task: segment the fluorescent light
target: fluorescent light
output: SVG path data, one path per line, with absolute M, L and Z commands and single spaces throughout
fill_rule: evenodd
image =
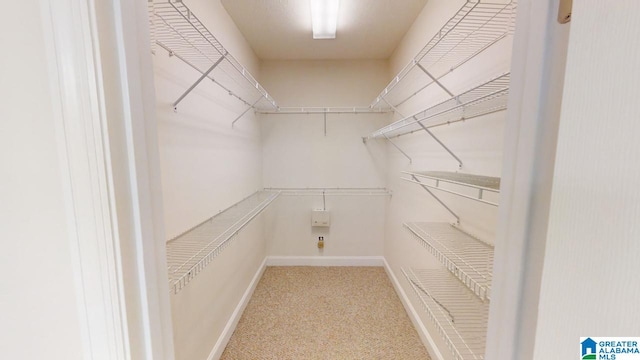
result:
M 339 6 L 339 0 L 310 0 L 312 17 L 313 39 L 335 39 L 336 37 L 337 22 Z

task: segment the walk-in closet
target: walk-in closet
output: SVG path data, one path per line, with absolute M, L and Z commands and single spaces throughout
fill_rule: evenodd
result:
M 177 359 L 193 359 L 219 356 L 265 266 L 382 266 L 420 325 L 422 339 L 433 359 L 483 359 L 490 305 L 503 147 L 516 2 L 454 1 L 351 2 L 327 1 L 292 2 L 270 1 L 178 1 L 156 0 L 149 2 L 149 19 L 157 101 L 158 127 L 167 243 L 166 247 Z M 313 6 L 338 6 L 338 31 L 335 39 L 313 40 L 311 29 L 296 32 L 290 16 L 310 15 L 299 22 L 311 25 Z M 343 48 L 359 42 L 357 51 Z M 331 342 L 323 346 L 331 355 Z M 377 40 L 383 33 L 391 39 Z M 246 352 L 234 355 L 249 358 Z
M 4 252 L 13 280 L 2 286 L 12 295 L 0 320 L 12 329 L 0 336 L 0 343 L 11 359 L 121 359 L 162 360 L 343 359 L 515 360 L 544 359 L 588 358 L 606 347 L 586 336 L 638 336 L 638 265 L 631 255 L 638 253 L 638 145 L 638 46 L 640 5 L 633 1 L 509 0 L 32 0 L 12 3 L 2 19 L 25 37 L 19 41 L 5 35 L 9 56 L 1 77 L 11 88 L 1 121 L 16 129 L 1 133 L 9 166 L 1 202 L 12 207 L 1 227 L 9 230 L 13 250 Z M 23 261 L 15 254 L 29 254 L 33 261 Z

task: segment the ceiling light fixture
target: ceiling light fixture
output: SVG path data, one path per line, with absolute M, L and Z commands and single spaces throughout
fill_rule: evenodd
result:
M 339 6 L 339 0 L 310 0 L 312 17 L 313 39 L 335 39 L 336 37 L 337 22 Z

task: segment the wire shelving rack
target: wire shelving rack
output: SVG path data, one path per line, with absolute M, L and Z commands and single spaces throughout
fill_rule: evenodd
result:
M 234 237 L 247 225 L 273 202 L 279 196 L 280 192 L 274 191 L 259 191 L 184 233 L 170 240 L 167 244 L 167 258 L 170 286 L 173 292 L 177 293 L 183 288 L 229 245 Z
M 276 102 L 249 72 L 249 71 L 236 60 L 209 31 L 203 24 L 181 0 L 154 0 L 153 4 L 149 6 L 151 31 L 153 40 L 157 46 L 166 50 L 172 56 L 176 56 L 202 75 L 180 98 L 173 103 L 174 108 L 198 84 L 206 77 L 221 87 L 231 95 L 247 105 L 248 109 L 265 110 L 278 108 Z
M 265 110 L 258 110 L 255 112 L 262 114 L 350 114 L 373 113 L 388 113 L 392 111 L 389 109 L 382 109 L 367 107 L 278 107 L 277 109 Z
M 442 77 L 513 33 L 514 28 L 515 10 L 517 5 L 516 1 L 505 3 L 495 3 L 478 0 L 468 0 L 446 23 L 430 40 L 414 58 L 403 68 L 375 99 L 370 106 L 383 108 L 387 107 L 396 108 L 434 83 L 453 96 L 440 82 Z
M 439 126 L 446 125 L 504 110 L 506 109 L 509 90 L 510 73 L 505 73 L 472 88 L 455 97 L 431 106 L 379 129 L 367 135 L 364 139 L 391 138 Z
M 493 266 L 493 246 L 483 242 L 465 233 L 456 227 L 447 223 L 405 223 L 404 227 L 433 255 L 454 275 L 482 300 L 489 300 L 491 286 Z
M 437 329 L 456 360 L 475 360 L 484 359 L 486 334 L 489 310 L 489 303 L 481 300 L 448 271 L 443 269 L 402 269 L 403 274 L 409 283 L 424 310 Z

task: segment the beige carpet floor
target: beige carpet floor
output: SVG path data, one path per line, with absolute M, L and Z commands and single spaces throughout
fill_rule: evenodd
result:
M 241 319 L 222 356 L 223 360 L 276 359 L 281 360 L 294 359 L 298 360 L 315 359 L 385 359 L 406 360 L 430 359 L 383 268 L 379 267 L 268 267 L 258 285 Z

